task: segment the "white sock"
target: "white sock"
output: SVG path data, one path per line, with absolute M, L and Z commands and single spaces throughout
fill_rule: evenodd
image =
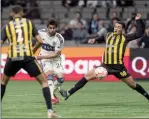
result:
M 52 80 L 48 80 L 48 84 L 50 89 L 51 97 L 51 99 L 54 99 L 54 92 L 53 94 L 54 89 L 54 85 Z
M 63 84 L 61 83 L 56 80 L 55 79 L 54 86 L 54 92 L 59 88 L 61 88 L 59 87 Z

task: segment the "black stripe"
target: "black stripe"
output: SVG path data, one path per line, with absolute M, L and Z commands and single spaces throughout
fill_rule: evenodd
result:
M 27 41 L 31 41 L 29 40 L 30 38 L 29 27 L 29 23 L 28 19 L 26 19 L 27 31 L 28 36 Z M 29 43 L 28 43 L 24 45 L 29 45 Z M 31 53 L 31 52 L 30 51 L 30 53 Z
M 106 53 L 106 56 L 107 56 L 107 64 L 109 64 L 109 55 L 108 55 L 109 54 L 109 46 L 107 47 L 107 53 Z M 111 37 L 110 36 L 111 34 L 109 36 L 108 38 L 110 39 L 109 39 L 107 44 L 110 45 L 110 42 L 112 40 L 113 35 Z M 110 37 L 110 38 L 109 37 Z M 110 60 L 111 60 L 111 59 Z
M 111 61 L 113 62 L 110 63 L 114 64 L 114 47 L 113 48 L 112 46 L 112 51 L 111 56 L 112 54 L 111 59 L 112 57 Z M 119 35 L 117 35 L 114 40 L 113 44 L 111 45 L 115 46 L 114 45 L 118 36 Z
M 126 48 L 127 44 L 126 40 L 125 38 L 124 44 L 122 50 L 122 59 L 123 60 Z M 124 65 L 124 62 L 122 61 L 123 63 Z
M 12 35 L 10 27 L 10 24 L 8 24 L 8 29 L 10 37 L 10 45 L 11 43 L 10 47 L 11 53 L 11 57 L 13 57 L 13 44 L 12 46 L 13 42 Z
M 27 41 L 29 46 L 30 56 L 32 56 L 30 45 L 30 42 L 32 42 L 32 38 L 31 40 L 30 37 L 32 34 L 30 33 L 30 29 L 31 29 L 29 24 L 29 20 L 27 20 L 28 28 L 28 37 Z
M 117 63 L 120 64 L 120 58 L 119 60 L 120 50 L 120 46 L 122 39 L 122 35 L 120 35 L 120 38 L 118 43 L 117 52 Z

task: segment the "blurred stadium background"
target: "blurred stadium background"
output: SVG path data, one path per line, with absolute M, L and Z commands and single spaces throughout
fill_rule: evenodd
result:
M 127 47 L 128 49 L 125 58 L 124 58 L 126 66 L 134 78 L 138 81 L 146 80 L 148 82 L 140 82 L 149 92 L 148 79 L 149 81 L 149 1 L 147 0 L 77 0 L 1 0 L 1 27 L 8 23 L 10 19 L 11 6 L 17 4 L 22 5 L 24 8 L 25 16 L 33 21 L 38 29 L 46 28 L 47 20 L 54 17 L 58 22 L 58 32 L 64 36 L 65 42 L 64 54 L 66 55 L 67 63 L 68 66 L 74 68 L 70 71 L 68 67 L 66 77 L 67 80 L 78 80 L 86 72 L 85 67 L 90 68 L 90 62 L 94 61 L 93 64 L 100 64 L 105 43 L 105 41 L 100 41 L 93 44 L 87 44 L 88 39 L 97 36 L 101 36 L 108 32 L 112 31 L 115 23 L 119 20 L 125 21 L 126 25 L 125 33 L 131 33 L 136 31 L 136 27 L 134 18 L 137 13 L 140 13 L 146 24 L 146 29 L 143 37 L 130 42 Z M 130 89 L 120 82 L 110 82 L 113 81 L 119 81 L 113 77 L 109 77 L 104 81 L 111 81 L 109 82 L 104 82 L 100 83 L 94 82 L 89 83 L 86 87 L 77 93 L 66 102 L 62 101 L 53 108 L 63 117 L 71 118 L 96 117 L 118 117 L 149 118 L 149 113 L 148 102 L 140 95 Z M 41 91 L 38 84 L 33 81 L 10 81 L 6 95 L 3 100 L 2 117 L 6 118 L 41 117 L 46 117 L 45 106 L 41 95 Z M 2 49 L 1 67 L 2 71 L 6 60 L 6 51 L 4 47 L 7 47 L 7 41 Z M 64 86 L 67 90 L 76 82 L 66 82 Z M 23 79 L 24 74 L 19 73 L 17 77 L 13 78 L 18 80 Z M 83 69 L 79 67 L 84 67 Z

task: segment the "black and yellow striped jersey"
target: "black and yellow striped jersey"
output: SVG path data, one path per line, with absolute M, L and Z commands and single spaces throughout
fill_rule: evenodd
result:
M 125 35 L 120 34 L 122 35 L 116 35 L 113 33 L 109 33 L 106 38 L 106 48 L 105 50 L 103 62 L 106 64 L 123 64 L 123 59 L 127 43 L 126 44 L 126 40 L 124 36 Z
M 136 33 L 127 34 L 125 35 L 121 34 L 117 35 L 119 34 L 114 34 L 114 32 L 108 33 L 107 33 L 105 38 L 106 40 L 106 46 L 103 58 L 103 63 L 106 64 L 123 64 L 124 62 L 123 63 L 123 58 L 125 53 L 126 47 L 129 41 L 134 40 L 143 36 L 145 27 L 144 28 L 144 24 L 142 20 L 138 20 L 136 21 L 137 29 Z M 103 35 L 102 37 L 99 37 L 95 40 L 98 40 L 103 39 Z
M 34 56 L 32 48 L 32 40 L 34 35 L 34 38 L 37 34 L 38 36 L 38 32 L 33 23 L 29 20 L 25 18 L 15 18 L 15 19 L 10 21 L 2 30 L 2 35 L 1 40 L 5 41 L 7 38 L 9 42 L 8 55 L 8 57 L 11 58 L 25 56 Z

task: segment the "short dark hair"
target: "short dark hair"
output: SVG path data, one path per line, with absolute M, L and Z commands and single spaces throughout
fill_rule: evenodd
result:
M 117 23 L 122 25 L 123 29 L 125 29 L 125 23 L 121 21 L 117 21 Z
M 23 7 L 19 5 L 14 5 L 12 8 L 12 13 L 13 11 L 16 15 L 17 14 L 23 11 Z
M 55 19 L 52 19 L 48 20 L 47 28 L 49 25 L 55 25 L 57 28 L 57 24 L 58 25 L 56 20 Z

